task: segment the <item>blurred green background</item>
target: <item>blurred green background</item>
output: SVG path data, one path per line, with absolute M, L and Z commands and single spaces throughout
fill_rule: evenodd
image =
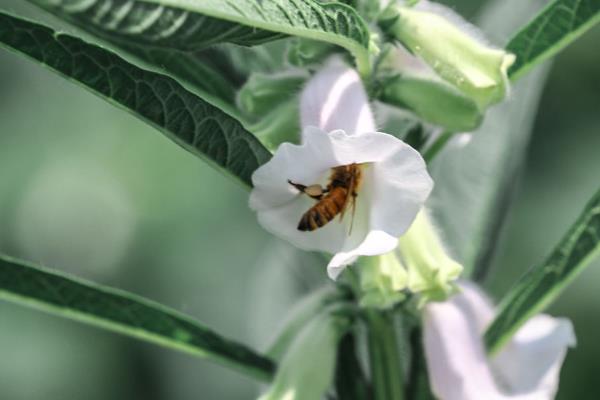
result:
M 26 59 L 2 50 L 0 54 L 0 252 L 54 267 L 100 283 L 133 291 L 193 316 L 226 335 L 260 348 L 297 293 L 311 285 L 309 266 L 290 261 L 277 266 L 273 260 L 292 260 L 295 250 L 269 237 L 259 226 L 247 206 L 248 192 L 183 150 L 141 122 Z M 0 399 L 28 400 L 113 399 L 253 399 L 258 386 L 243 376 L 207 362 L 0 301 Z M 594 29 L 557 58 L 542 99 L 525 168 L 487 287 L 498 298 L 527 267 L 541 259 L 550 251 L 600 182 L 600 54 L 597 50 L 600 30 Z M 600 363 L 600 342 L 596 339 L 600 326 L 600 262 L 596 262 L 571 286 L 549 312 L 573 319 L 579 346 L 569 353 L 563 372 L 559 399 L 598 399 L 597 373 Z M 453 2 L 461 13 L 472 17 L 481 2 Z M 0 0 L 1 7 L 32 13 L 20 0 Z

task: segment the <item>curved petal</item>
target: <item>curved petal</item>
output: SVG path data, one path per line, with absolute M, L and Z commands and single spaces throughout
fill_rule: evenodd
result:
M 559 373 L 568 348 L 575 346 L 576 341 L 572 324 L 568 319 L 554 318 L 548 315 L 541 314 L 532 318 L 518 330 L 511 340 L 491 362 L 492 366 L 498 378 L 513 393 L 537 393 L 539 399 L 553 399 L 558 389 Z
M 300 110 L 302 127 L 315 126 L 328 132 L 333 130 L 340 129 L 352 135 L 357 133 L 372 132 L 376 130 L 374 119 L 368 103 L 368 98 L 359 76 L 356 71 L 346 66 L 337 59 L 326 67 L 314 75 L 309 81 L 302 93 Z
M 339 164 L 323 153 L 331 147 L 331 141 L 327 134 L 318 128 L 310 127 L 305 129 L 305 134 L 308 139 L 301 145 L 286 143 L 280 145 L 272 158 L 253 173 L 252 178 L 254 189 L 251 193 L 249 203 L 250 208 L 256 211 L 264 210 L 285 205 L 298 197 L 298 191 L 289 184 L 288 180 L 299 183 L 319 183 L 327 178 L 328 170 Z
M 391 140 L 390 134 L 385 141 L 381 140 L 379 151 L 382 157 L 379 163 L 373 164 L 374 181 L 374 187 L 372 192 L 373 204 L 370 223 L 371 229 L 384 231 L 395 237 L 403 235 L 411 225 L 433 189 L 433 181 L 428 173 L 425 162 L 419 153 L 410 146 L 399 140 Z
M 558 383 L 558 374 L 568 346 L 574 345 L 575 341 L 572 326 L 568 320 L 558 319 L 545 315 L 539 315 L 529 320 L 515 335 L 510 342 L 492 361 L 488 360 L 481 337 L 494 315 L 493 307 L 487 298 L 474 284 L 464 281 L 459 283 L 461 293 L 442 303 L 430 303 L 426 306 L 424 316 L 424 337 L 425 351 L 432 388 L 437 397 L 442 400 L 510 399 L 517 400 L 549 400 L 554 398 Z
M 474 325 L 474 328 L 481 337 L 493 319 L 495 314 L 494 306 L 490 300 L 480 288 L 472 282 L 461 280 L 457 284 L 460 289 L 460 294 L 452 298 L 451 301 L 455 302 L 461 310 L 461 311 L 467 315 L 467 319 Z
M 360 256 L 373 256 L 387 253 L 393 250 L 397 245 L 398 241 L 397 237 L 392 236 L 385 232 L 381 231 L 370 231 L 363 241 L 355 248 L 345 251 L 341 251 L 335 254 L 328 264 L 328 274 L 331 279 L 335 280 L 348 264 L 352 264 Z
M 486 354 L 478 331 L 476 327 L 455 301 L 451 300 L 443 303 L 428 303 L 424 312 L 424 342 L 428 373 L 432 390 L 436 397 L 441 400 L 492 400 L 508 398 L 498 390 L 487 362 Z
M 434 394 L 441 400 L 509 400 L 542 400 L 538 393 L 514 393 L 498 385 L 489 363 L 482 339 L 482 334 L 494 315 L 493 307 L 487 298 L 474 284 L 462 281 L 458 284 L 462 291 L 447 301 L 440 303 L 429 303 L 424 309 L 424 344 L 429 376 Z

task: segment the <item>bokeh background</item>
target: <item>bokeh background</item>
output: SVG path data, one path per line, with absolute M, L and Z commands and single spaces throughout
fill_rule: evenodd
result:
M 101 283 L 133 291 L 193 316 L 227 336 L 260 347 L 294 297 L 311 285 L 311 267 L 293 262 L 295 250 L 269 237 L 259 226 L 247 206 L 247 191 L 183 150 L 140 121 L 22 57 L 2 50 L 0 54 L 0 251 Z M 0 302 L 0 399 L 20 400 L 121 399 L 250 399 L 257 393 L 255 384 L 243 376 L 207 362 L 8 303 Z M 540 104 L 526 164 L 487 286 L 497 299 L 527 267 L 541 260 L 550 251 L 600 183 L 600 51 L 600 29 L 595 29 L 557 57 Z M 572 318 L 578 337 L 578 347 L 568 353 L 558 399 L 598 399 L 597 371 L 600 367 L 600 264 L 596 261 L 549 310 L 553 314 Z M 482 2 L 452 1 L 458 11 L 472 18 Z M 0 7 L 36 14 L 20 0 L 0 0 Z

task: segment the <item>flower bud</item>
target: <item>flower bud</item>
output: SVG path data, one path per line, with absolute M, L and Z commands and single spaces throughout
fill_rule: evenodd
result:
M 282 142 L 299 143 L 300 139 L 300 121 L 298 100 L 297 97 L 293 97 L 263 115 L 256 123 L 247 125 L 247 129 L 255 135 L 265 147 L 274 152 Z
M 302 38 L 294 38 L 287 50 L 287 60 L 292 65 L 300 67 L 304 67 L 320 63 L 336 50 L 335 46 L 325 42 Z
M 400 237 L 397 251 L 408 272 L 407 287 L 411 292 L 420 294 L 420 303 L 423 304 L 429 300 L 438 301 L 444 300 L 455 291 L 454 281 L 459 277 L 463 269 L 461 265 L 449 257 L 441 242 L 439 236 L 424 209 L 418 215 L 406 234 Z
M 263 118 L 265 114 L 271 111 L 285 101 L 297 95 L 307 77 L 300 74 L 287 74 L 275 76 L 269 76 L 262 74 L 253 74 L 247 81 L 239 91 L 237 100 L 238 106 L 244 114 L 252 120 L 258 120 Z
M 507 70 L 515 62 L 515 56 L 500 49 L 492 48 L 462 29 L 463 25 L 468 28 L 468 22 L 456 21 L 454 14 L 451 19 L 439 13 L 441 6 L 422 1 L 416 7 L 408 7 L 396 4 L 390 6 L 383 12 L 379 22 L 382 29 L 389 35 L 395 38 L 414 54 L 424 60 L 442 78 L 457 88 L 461 92 L 475 101 L 481 110 L 492 104 L 501 101 L 508 92 Z M 443 10 L 448 14 L 452 12 Z
M 364 257 L 359 260 L 360 282 L 360 288 L 361 292 L 360 305 L 364 307 L 383 309 L 390 308 L 400 301 L 404 300 L 405 296 L 402 292 L 407 287 L 407 272 L 393 251 L 376 257 Z
M 475 102 L 448 84 L 435 78 L 416 77 L 397 75 L 381 81 L 381 92 L 378 97 L 381 101 L 413 111 L 417 116 L 430 123 L 441 126 L 453 132 L 461 132 L 472 131 L 480 125 L 483 115 Z

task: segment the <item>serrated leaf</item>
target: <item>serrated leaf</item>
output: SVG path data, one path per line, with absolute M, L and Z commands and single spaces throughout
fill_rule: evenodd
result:
M 321 3 L 311 0 L 276 0 L 270 1 L 248 0 L 37 0 L 28 0 L 82 27 L 113 38 L 135 44 L 142 44 L 184 50 L 195 50 L 211 45 L 225 42 L 246 45 L 253 45 L 280 38 L 284 35 L 293 35 L 332 43 L 346 48 L 356 57 L 360 70 L 366 74 L 369 67 L 368 54 L 370 35 L 366 24 L 353 8 L 339 3 Z
M 47 27 L 0 12 L 0 44 L 24 54 L 81 85 L 114 104 L 129 111 L 158 129 L 168 137 L 190 152 L 201 157 L 249 185 L 252 172 L 271 157 L 267 149 L 234 118 L 193 94 L 172 78 L 155 72 L 144 70 L 128 62 L 111 52 L 71 36 L 57 33 Z
M 555 249 L 545 261 L 529 270 L 504 297 L 500 303 L 497 315 L 485 334 L 485 341 L 490 352 L 495 352 L 532 316 L 538 313 L 555 300 L 562 291 L 591 261 L 594 257 L 600 254 L 600 189 L 587 205 L 578 219 L 563 238 Z
M 275 366 L 271 360 L 236 342 L 226 339 L 190 318 L 164 306 L 126 292 L 82 281 L 20 261 L 0 255 L 0 299 L 31 307 L 63 317 L 72 319 L 160 345 L 169 348 L 212 360 L 237 369 L 258 378 L 267 380 L 274 374 Z
M 528 72 L 532 68 L 560 51 L 600 21 L 600 0 L 555 0 L 549 4 L 532 20 L 517 33 L 509 42 L 506 47 L 507 51 L 514 53 L 517 57 L 516 61 L 509 70 L 509 74 L 513 80 Z
M 442 229 L 443 236 L 452 253 L 465 268 L 464 274 L 479 279 L 483 277 L 490 264 L 511 198 L 515 182 L 522 165 L 538 103 L 547 73 L 547 67 L 543 67 L 521 80 L 513 87 L 511 96 L 504 102 L 489 110 L 481 127 L 471 134 L 453 138 L 430 164 L 430 171 L 436 183 L 430 205 L 436 220 Z M 537 8 L 537 4 L 518 0 L 497 0 L 482 16 L 480 26 L 491 37 L 508 36 L 521 21 Z

